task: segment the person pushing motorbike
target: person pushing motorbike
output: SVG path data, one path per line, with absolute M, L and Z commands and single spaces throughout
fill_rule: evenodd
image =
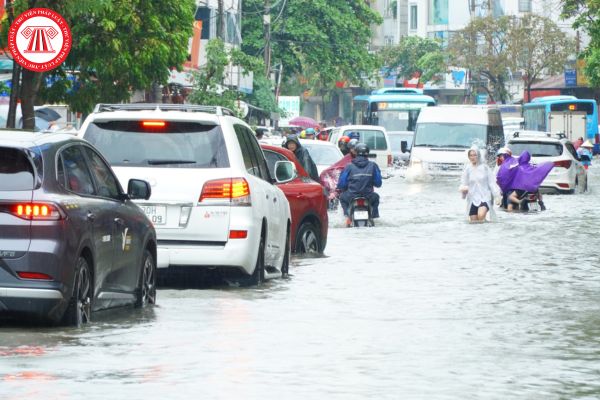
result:
M 351 202 L 358 197 L 364 197 L 368 199 L 372 210 L 371 218 L 379 218 L 379 213 L 378 209 L 379 201 L 379 195 L 374 191 L 374 187 L 382 187 L 382 179 L 380 170 L 376 163 L 368 160 L 369 149 L 367 145 L 363 143 L 359 143 L 355 146 L 356 156 L 344 169 L 341 174 L 337 185 L 337 189 L 342 192 L 339 198 L 346 218 L 346 226 L 350 226 L 351 220 L 348 214 L 348 209 Z

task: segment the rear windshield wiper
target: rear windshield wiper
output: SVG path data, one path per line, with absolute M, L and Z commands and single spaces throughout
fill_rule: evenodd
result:
M 418 147 L 439 147 L 438 145 L 430 144 L 416 144 L 413 146 Z
M 182 160 L 156 159 L 150 159 L 145 161 L 151 165 L 156 165 L 175 164 L 194 164 L 197 162 L 193 160 Z
M 468 148 L 468 146 L 460 145 L 446 145 L 442 147 L 451 148 L 466 148 L 464 149 Z

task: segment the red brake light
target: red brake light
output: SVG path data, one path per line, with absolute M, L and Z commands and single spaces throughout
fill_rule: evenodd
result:
M 59 220 L 63 218 L 63 214 L 57 206 L 47 203 L 20 203 L 11 206 L 10 213 L 20 218 L 30 220 Z
M 229 236 L 230 239 L 243 239 L 247 238 L 247 231 L 245 230 L 231 230 Z
M 164 121 L 142 121 L 142 126 L 145 128 L 163 128 L 166 126 L 166 122 Z
M 46 274 L 38 272 L 30 272 L 21 271 L 17 272 L 17 274 L 20 278 L 24 279 L 43 280 L 52 280 L 54 279 L 50 276 Z
M 554 166 L 558 167 L 562 167 L 567 169 L 571 167 L 571 160 L 563 160 L 561 161 L 556 161 L 554 162 Z
M 204 184 L 199 200 L 199 202 L 209 199 L 229 200 L 233 203 L 244 205 L 250 204 L 250 191 L 248 183 L 244 178 L 228 178 L 224 179 L 220 179 L 208 181 Z
M 363 207 L 365 206 L 365 200 L 363 199 L 358 199 L 357 201 L 357 205 Z
M 387 159 L 388 163 L 388 167 L 392 167 L 393 165 L 393 156 L 390 154 L 388 154 Z

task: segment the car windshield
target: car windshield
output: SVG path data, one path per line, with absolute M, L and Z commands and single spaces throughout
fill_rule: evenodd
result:
M 318 165 L 331 165 L 343 158 L 343 154 L 336 148 L 333 146 L 321 145 L 301 144 L 309 150 L 310 155 L 314 162 Z
M 419 123 L 415 132 L 414 145 L 416 147 L 453 148 L 469 148 L 474 145 L 484 148 L 486 144 L 487 129 L 486 125 L 464 124 L 438 123 Z
M 420 111 L 420 109 L 416 110 L 378 110 L 378 121 L 377 125 L 384 127 L 388 132 L 395 131 L 413 131 Z
M 0 191 L 8 191 L 31 190 L 34 188 L 34 180 L 35 176 L 33 166 L 28 157 L 22 150 L 11 148 L 0 147 Z
M 219 126 L 211 123 L 183 122 L 166 121 L 163 126 L 145 127 L 142 121 L 111 121 L 91 123 L 85 133 L 84 138 L 97 147 L 113 166 L 133 166 L 181 168 L 229 168 L 229 162 L 222 131 Z
M 559 143 L 555 143 L 528 141 L 521 141 L 517 142 L 510 142 L 509 145 L 514 155 L 519 155 L 525 151 L 525 150 L 529 152 L 532 157 L 554 157 L 562 155 L 563 151 L 563 146 Z

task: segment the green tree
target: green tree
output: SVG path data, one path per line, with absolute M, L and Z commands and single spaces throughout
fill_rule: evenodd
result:
M 194 80 L 194 88 L 188 99 L 191 103 L 207 105 L 218 105 L 238 111 L 236 101 L 252 99 L 254 105 L 270 112 L 278 112 L 282 111 L 277 107 L 274 97 L 272 83 L 262 75 L 264 64 L 261 59 L 248 55 L 236 48 L 226 49 L 224 42 L 219 39 L 213 39 L 208 42 L 206 50 L 207 58 L 207 63 L 198 70 L 193 72 Z M 245 95 L 224 84 L 228 66 L 235 66 L 247 74 L 253 71 L 254 77 L 254 89 L 252 95 Z
M 231 55 L 225 48 L 223 41 L 219 39 L 212 39 L 207 43 L 206 51 L 207 63 L 198 70 L 193 72 L 194 80 L 194 86 L 193 90 L 188 97 L 188 101 L 195 104 L 224 106 L 233 110 L 237 110 L 235 102 L 238 98 L 237 92 L 223 85 L 227 67 L 230 63 L 231 59 Z
M 386 48 L 381 52 L 381 56 L 384 63 L 390 70 L 396 70 L 399 76 L 408 79 L 418 73 L 422 82 L 430 81 L 437 74 L 444 72 L 446 68 L 445 55 L 440 42 L 433 39 L 414 36 L 402 37 L 400 44 Z
M 487 91 L 492 101 L 506 102 L 508 95 L 506 84 L 507 74 L 511 66 L 511 62 L 508 50 L 508 41 L 511 24 L 511 17 L 505 16 L 498 17 L 488 16 L 474 19 L 462 30 L 456 32 L 449 41 L 450 64 L 466 67 L 471 71 L 471 75 L 477 85 Z M 489 81 L 490 85 L 485 85 L 482 79 Z
M 275 6 L 269 11 L 272 17 L 271 34 L 272 65 L 282 64 L 286 76 L 302 75 L 307 76 L 306 71 L 310 71 L 324 87 L 333 87 L 336 81 L 346 80 L 357 83 L 361 82 L 365 74 L 371 74 L 379 65 L 378 58 L 367 50 L 371 35 L 371 25 L 382 23 L 381 17 L 369 7 L 369 2 L 361 0 L 357 1 L 339 0 L 282 0 L 271 2 Z M 242 35 L 244 39 L 242 49 L 249 54 L 259 56 L 265 52 L 263 26 L 264 0 L 245 0 L 243 4 Z
M 195 8 L 195 0 L 14 0 L 14 16 L 27 9 L 37 7 L 45 7 L 56 11 L 64 17 L 69 25 L 73 36 L 73 45 L 65 63 L 56 69 L 45 73 L 37 73 L 23 69 L 21 74 L 22 86 L 20 90 L 21 105 L 26 128 L 33 128 L 33 105 L 37 102 L 66 102 L 74 111 L 89 112 L 97 102 L 119 102 L 129 100 L 132 90 L 145 90 L 151 88 L 153 83 L 166 83 L 169 75 L 169 68 L 180 68 L 187 57 L 189 39 L 192 34 L 193 13 Z M 43 83 L 46 77 L 50 77 L 57 82 L 49 89 Z M 2 38 L 6 44 L 8 23 L 3 23 Z M 76 75 L 77 83 L 73 85 L 67 78 L 68 73 Z
M 562 18 L 574 18 L 573 29 L 583 29 L 590 37 L 590 42 L 587 48 L 582 51 L 578 56 L 585 60 L 585 74 L 592 86 L 596 88 L 600 87 L 600 1 L 596 0 L 562 0 Z
M 543 74 L 552 75 L 562 71 L 569 56 L 574 53 L 575 43 L 561 30 L 557 24 L 548 18 L 533 14 L 528 14 L 522 18 L 512 20 L 508 49 L 512 63 L 511 67 L 522 72 L 528 99 L 531 99 L 531 85 Z

